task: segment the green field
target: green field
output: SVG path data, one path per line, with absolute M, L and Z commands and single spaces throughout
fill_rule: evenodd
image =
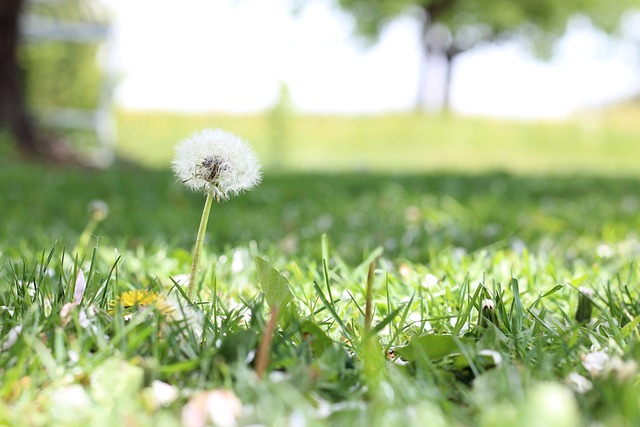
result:
M 360 117 L 287 117 L 182 116 L 166 113 L 119 112 L 118 162 L 107 170 L 93 171 L 25 163 L 8 154 L 0 159 L 0 425 L 176 425 L 194 423 L 194 413 L 222 426 L 225 413 L 236 425 L 381 426 L 635 426 L 640 418 L 639 280 L 640 230 L 640 112 L 630 106 L 553 123 L 512 122 L 474 118 L 402 116 Z M 250 139 L 267 166 L 260 187 L 212 208 L 195 305 L 186 302 L 175 282 L 190 269 L 191 251 L 205 198 L 178 184 L 168 168 L 176 141 L 203 127 L 222 127 Z M 129 306 L 112 302 L 129 290 L 153 291 L 173 304 L 169 313 L 162 304 Z M 110 213 L 92 232 L 86 246 L 77 244 L 90 219 L 86 206 L 97 198 L 107 203 Z M 86 287 L 78 305 L 72 303 L 79 270 L 84 272 Z M 269 325 L 270 304 L 282 304 L 277 324 Z M 578 309 L 579 286 L 595 292 Z M 163 402 L 159 384 L 176 395 Z M 215 406 L 215 415 L 207 415 L 207 405 Z
M 267 165 L 298 171 L 361 171 L 403 173 L 430 173 L 438 171 L 455 171 L 467 173 L 501 171 L 518 174 L 577 174 L 639 175 L 636 159 L 640 150 L 640 110 L 630 106 L 608 110 L 584 112 L 566 121 L 522 122 L 452 116 L 395 115 L 342 117 L 312 116 L 289 116 L 275 120 L 271 115 L 237 116 L 214 115 L 180 116 L 169 113 L 145 113 L 123 112 L 118 115 L 120 139 L 117 149 L 122 156 L 152 167 L 166 167 L 172 157 L 175 143 L 199 128 L 220 127 L 238 134 L 251 141 Z

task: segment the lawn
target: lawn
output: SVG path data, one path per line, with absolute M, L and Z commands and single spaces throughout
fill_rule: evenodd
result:
M 639 337 L 640 174 L 637 168 L 640 135 L 636 110 L 626 109 L 555 123 L 520 123 L 454 117 L 425 119 L 414 116 L 289 118 L 210 116 L 190 117 L 156 113 L 119 113 L 119 162 L 105 171 L 74 170 L 17 162 L 10 155 L 0 160 L 0 320 L 0 425 L 170 425 L 378 426 L 398 425 L 471 426 L 634 426 L 640 418 Z M 251 139 L 267 166 L 263 183 L 253 191 L 213 206 L 194 305 L 186 301 L 179 285 L 189 271 L 193 244 L 205 197 L 187 191 L 167 170 L 175 141 L 204 126 L 221 126 Z M 87 206 L 96 199 L 106 202 L 109 214 L 81 241 L 91 219 Z M 134 291 L 143 291 L 147 299 L 130 304 Z M 281 145 L 273 146 L 274 135 L 281 135 Z

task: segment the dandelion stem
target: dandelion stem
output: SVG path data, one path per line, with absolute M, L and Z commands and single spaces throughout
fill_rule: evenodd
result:
M 80 256 L 83 255 L 86 248 L 89 243 L 91 236 L 97 225 L 99 221 L 92 217 L 87 224 L 80 237 L 77 242 L 76 246 L 73 250 L 72 254 Z
M 213 201 L 215 197 L 212 192 L 208 192 L 199 227 L 195 244 L 191 269 L 188 282 L 187 293 L 188 298 L 192 300 L 194 295 L 196 278 L 203 243 L 209 217 Z

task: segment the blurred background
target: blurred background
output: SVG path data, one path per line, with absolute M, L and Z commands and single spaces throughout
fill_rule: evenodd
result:
M 202 195 L 188 192 L 174 179 L 169 167 L 177 142 L 203 127 L 220 127 L 249 139 L 266 168 L 261 187 L 219 207 L 210 221 L 207 248 L 216 252 L 247 244 L 256 253 L 278 252 L 317 255 L 324 232 L 346 258 L 357 261 L 377 247 L 389 255 L 424 261 L 439 253 L 505 248 L 553 251 L 573 264 L 578 250 L 589 260 L 601 244 L 636 249 L 640 227 L 638 190 L 640 141 L 640 5 L 635 0 L 419 0 L 5 0 L 0 3 L 0 243 L 0 254 L 22 259 L 25 252 L 59 243 L 72 248 L 85 225 L 91 199 L 106 201 L 110 214 L 91 239 L 91 246 L 148 251 L 160 257 L 187 259 L 202 206 Z
M 633 154 L 640 132 L 638 125 L 640 82 L 640 4 L 631 0 L 512 1 L 400 0 L 164 0 L 12 0 L 2 3 L 3 21 L 15 24 L 2 26 L 3 58 L 15 57 L 15 61 L 3 61 L 0 86 L 3 153 L 11 154 L 17 148 L 29 155 L 105 167 L 117 157 L 154 167 L 167 167 L 177 141 L 202 126 L 224 127 L 251 140 L 269 167 L 320 170 L 426 171 L 436 169 L 470 170 L 502 170 L 525 173 L 558 171 L 633 172 L 636 168 L 630 156 L 612 155 L 612 151 Z

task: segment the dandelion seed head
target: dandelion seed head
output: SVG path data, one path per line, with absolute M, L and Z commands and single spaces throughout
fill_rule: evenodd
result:
M 107 203 L 101 200 L 92 200 L 89 204 L 89 212 L 92 218 L 97 221 L 101 221 L 105 219 L 108 215 L 108 207 Z
M 179 180 L 192 190 L 213 194 L 217 200 L 226 199 L 256 186 L 261 181 L 261 170 L 257 157 L 247 142 L 238 136 L 220 129 L 205 129 L 179 142 L 176 148 L 176 155 L 172 164 L 173 170 Z

